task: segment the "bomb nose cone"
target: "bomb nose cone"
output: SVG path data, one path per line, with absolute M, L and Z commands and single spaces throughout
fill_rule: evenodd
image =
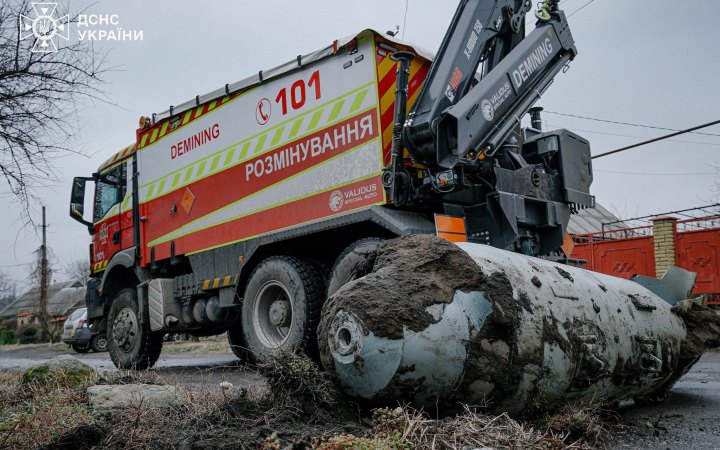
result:
M 359 319 L 355 314 L 340 309 L 332 319 L 329 327 L 324 334 L 327 338 L 327 351 L 323 361 L 324 365 L 336 372 L 346 393 L 357 398 L 369 398 L 381 391 L 387 386 L 395 375 L 400 363 L 402 352 L 402 341 L 383 338 L 375 336 L 372 332 L 366 332 Z
M 359 324 L 359 319 L 353 314 L 340 310 L 332 321 L 328 336 L 328 347 L 334 359 L 342 363 L 351 363 L 362 354 L 363 336 L 362 328 Z

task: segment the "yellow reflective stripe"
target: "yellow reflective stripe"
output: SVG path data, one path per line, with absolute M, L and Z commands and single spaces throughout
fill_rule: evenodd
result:
M 276 146 L 284 134 L 285 128 L 286 127 L 282 127 L 277 129 L 271 143 L 271 146 Z
M 224 167 L 229 165 L 231 162 L 235 151 L 235 147 L 228 152 L 223 165 Z
M 198 177 L 202 176 L 204 170 L 206 165 L 206 161 L 204 161 L 199 165 L 196 176 Z
M 318 123 L 324 112 L 325 111 L 321 110 L 315 113 L 311 119 L 311 120 L 308 127 L 309 130 L 312 130 L 316 128 Z
M 335 105 L 331 111 L 329 118 L 328 116 L 328 121 L 331 122 L 335 120 L 340 114 L 344 105 L 345 101 L 341 100 Z
M 191 178 L 193 172 L 193 168 L 192 166 L 187 169 L 185 178 L 184 179 L 184 183 L 187 183 Z M 147 195 L 146 198 L 149 199 L 150 199 L 151 195 Z
M 362 105 L 369 90 L 365 90 L 357 94 L 350 108 L 349 112 L 353 112 L 359 109 Z
M 264 135 L 260 137 L 255 148 L 254 152 L 256 153 L 260 153 L 264 146 L 267 136 L 268 135 Z
M 301 118 L 295 122 L 290 132 L 289 137 L 291 138 L 297 135 L 303 123 L 303 119 Z
M 251 145 L 251 142 L 248 142 L 244 145 L 243 145 L 242 149 L 239 155 L 238 160 L 239 161 L 243 160 L 247 154 L 248 151 Z
M 220 160 L 220 156 L 222 155 L 217 155 L 213 160 L 211 164 L 210 171 L 214 171 L 216 168 Z
M 189 164 L 151 182 L 144 184 L 141 189 L 148 189 L 143 195 L 142 203 L 148 202 L 159 195 L 158 184 L 164 179 L 168 180 L 173 176 L 172 188 L 174 190 L 188 184 L 196 182 L 206 177 L 245 161 L 249 157 L 259 156 L 277 147 L 278 143 L 301 139 L 312 134 L 320 121 L 326 110 L 316 108 L 305 113 L 301 117 L 293 119 L 212 154 L 198 161 Z M 322 128 L 328 128 L 346 119 L 352 113 L 341 114 L 348 103 L 347 99 L 352 98 L 352 105 L 362 105 L 368 97 L 367 92 L 374 86 L 372 82 L 360 88 L 343 95 L 332 101 L 327 102 L 324 106 L 332 106 L 329 116 L 323 121 Z M 305 117 L 312 115 L 305 133 L 301 136 L 283 136 L 288 129 L 287 124 L 293 123 L 292 129 L 301 128 Z M 210 160 L 218 157 L 224 162 L 216 165 L 211 163 L 214 167 L 205 173 L 205 168 Z M 238 145 L 242 145 L 242 150 L 237 160 L 232 161 Z M 183 175 L 177 176 L 185 170 L 185 175 L 182 184 L 178 184 Z M 374 110 L 377 106 L 371 106 L 367 111 Z M 254 145 L 251 155 L 247 155 Z M 268 139 L 273 143 L 267 146 Z M 202 169 L 194 170 L 203 164 Z M 156 184 L 154 190 L 149 188 Z

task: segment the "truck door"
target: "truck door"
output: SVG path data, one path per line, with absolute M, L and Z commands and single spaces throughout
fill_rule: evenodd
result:
M 129 160 L 122 164 L 123 179 L 121 181 L 124 188 L 119 208 L 120 222 L 120 251 L 133 246 L 133 213 L 134 215 L 132 200 L 132 162 Z
M 121 249 L 120 207 L 126 193 L 126 163 L 121 163 L 101 173 L 97 178 L 94 205 L 94 212 L 93 217 L 94 231 L 92 240 L 93 248 L 91 265 L 93 274 L 104 271 L 113 255 Z

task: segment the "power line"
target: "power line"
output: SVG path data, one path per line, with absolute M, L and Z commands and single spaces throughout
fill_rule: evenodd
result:
M 595 118 L 591 117 L 572 114 L 562 113 L 545 110 L 544 113 L 562 116 L 594 121 L 636 127 L 662 130 L 665 131 L 681 131 L 676 129 L 660 127 L 656 126 L 639 124 L 624 122 Z M 720 134 L 704 133 L 691 133 L 693 134 L 704 135 L 709 136 L 720 137 Z
M 594 2 L 596 0 L 589 0 L 589 1 L 571 13 L 566 17 L 570 18 L 571 17 L 580 11 L 587 6 Z
M 719 207 L 720 203 L 715 204 L 707 205 L 675 211 L 666 212 L 658 214 L 659 213 L 627 219 L 617 220 L 617 221 L 602 223 L 604 232 L 604 226 L 608 225 L 612 225 L 620 223 L 632 221 L 636 221 L 644 219 L 652 218 L 664 215 L 677 214 L 681 214 L 681 213 L 710 208 Z
M 572 127 L 572 131 L 576 131 L 611 136 L 642 139 L 647 139 L 652 137 L 647 136 L 643 136 L 622 134 L 616 133 L 602 132 L 594 130 L 582 129 Z M 716 143 L 693 141 L 671 139 L 670 142 L 683 143 L 688 144 L 701 145 L 712 146 L 716 146 L 720 147 L 720 143 Z M 546 122 L 549 129 L 551 129 L 557 126 L 556 124 L 550 125 L 550 122 Z
M 33 263 L 23 263 L 19 264 L 5 265 L 0 266 L 0 268 L 6 268 L 19 267 L 26 266 Z
M 633 172 L 613 171 L 609 171 L 603 170 L 593 169 L 594 172 L 607 173 L 612 174 L 635 175 L 660 176 L 690 176 L 713 175 L 718 175 L 714 172 L 694 173 L 653 173 Z
M 712 122 L 701 125 L 684 130 L 678 131 L 673 133 L 649 140 L 614 150 L 602 153 L 598 155 L 592 156 L 592 159 L 595 159 L 606 156 L 624 151 L 635 148 L 652 143 L 660 141 L 676 136 L 684 134 L 689 133 L 696 130 L 709 127 L 715 125 L 720 124 L 720 119 Z

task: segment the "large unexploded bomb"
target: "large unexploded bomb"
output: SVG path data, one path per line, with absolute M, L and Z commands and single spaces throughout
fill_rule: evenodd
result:
M 634 282 L 476 244 L 455 244 L 430 236 L 410 236 L 386 242 L 378 248 L 371 273 L 341 288 L 325 305 L 318 335 L 323 365 L 336 374 L 343 390 L 352 397 L 379 403 L 409 401 L 419 406 L 448 407 L 460 403 L 479 404 L 489 401 L 493 409 L 518 413 L 529 408 L 553 406 L 563 402 L 583 400 L 609 401 L 660 396 L 696 361 L 712 334 L 703 341 L 689 334 L 684 320 L 666 301 Z M 717 332 L 719 321 L 712 311 L 709 316 Z

